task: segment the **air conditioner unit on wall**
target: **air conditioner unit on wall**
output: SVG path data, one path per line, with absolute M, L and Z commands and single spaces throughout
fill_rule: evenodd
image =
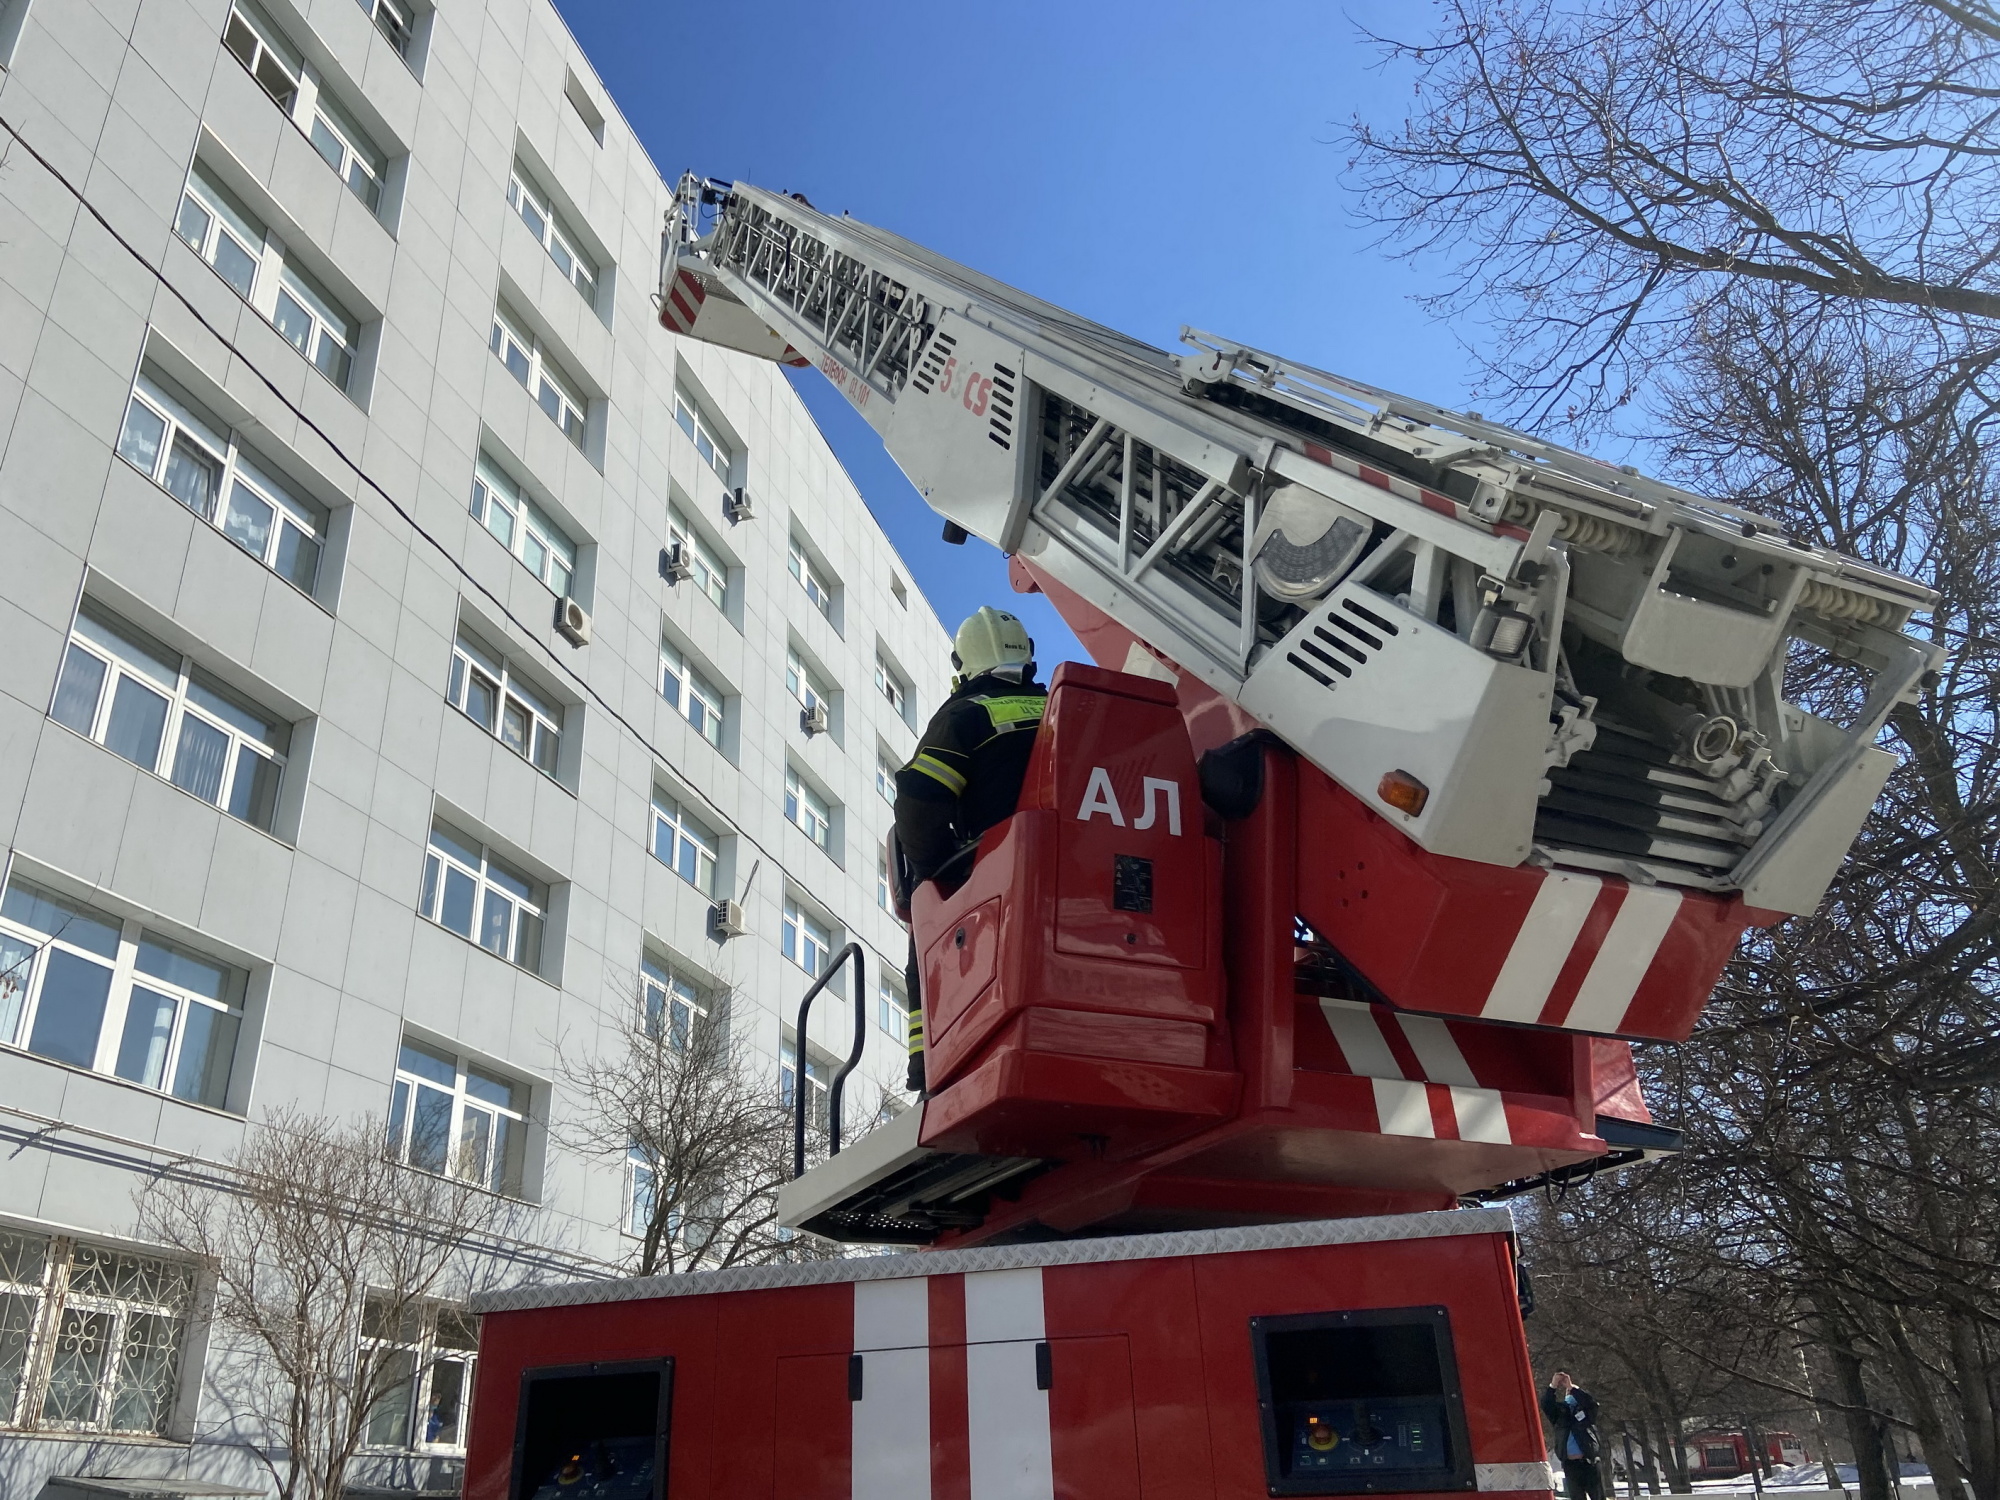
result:
M 575 597 L 565 596 L 557 601 L 555 616 L 555 628 L 574 646 L 584 646 L 591 640 L 592 626 L 590 614 Z
M 724 513 L 732 523 L 740 523 L 753 518 L 755 513 L 749 492 L 746 488 L 739 487 L 730 491 L 725 498 L 723 504 Z
M 685 542 L 676 540 L 661 550 L 659 556 L 659 575 L 671 584 L 692 578 L 692 569 Z
M 724 940 L 745 935 L 749 931 L 743 906 L 738 901 L 722 898 L 714 901 L 709 908 L 709 924 L 711 933 L 717 940 Z
M 802 708 L 800 718 L 801 728 L 809 736 L 825 733 L 829 728 L 829 718 L 826 704 L 817 703 L 809 707 Z

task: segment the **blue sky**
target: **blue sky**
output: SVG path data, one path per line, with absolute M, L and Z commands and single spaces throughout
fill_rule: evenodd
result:
M 1187 323 L 1446 405 L 1464 401 L 1470 365 L 1455 328 L 1435 322 L 1410 301 L 1436 270 L 1390 261 L 1351 217 L 1337 126 L 1355 113 L 1392 121 L 1413 99 L 1409 75 L 1383 73 L 1361 31 L 1422 28 L 1429 7 L 1369 2 L 1340 7 L 1297 0 L 1129 0 L 1024 8 L 891 0 L 860 6 L 789 0 L 692 6 L 649 0 L 557 0 L 559 8 L 665 176 L 688 169 L 806 195 L 820 208 L 876 223 L 1084 315 L 1169 348 Z M 1028 618 L 1046 663 L 1080 651 L 1043 601 L 1012 595 L 999 554 L 977 542 L 953 549 L 870 430 L 816 374 L 799 371 L 794 382 L 949 629 L 974 602 L 1009 603 Z

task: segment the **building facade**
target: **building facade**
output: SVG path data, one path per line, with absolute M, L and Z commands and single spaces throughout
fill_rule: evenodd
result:
M 642 1172 L 562 1148 L 559 1062 L 637 1008 L 721 1004 L 782 1089 L 800 1087 L 787 1018 L 818 967 L 849 939 L 868 953 L 869 1077 L 888 1088 L 902 1075 L 902 932 L 887 911 L 880 857 L 897 766 L 948 683 L 948 639 L 778 368 L 666 335 L 651 304 L 669 191 L 546 0 L 0 0 L 0 1051 L 0 1492 L 37 1497 L 63 1475 L 183 1475 L 257 1487 L 206 1376 L 219 1358 L 188 1289 L 200 1276 L 137 1236 L 134 1192 L 168 1160 L 225 1161 L 274 1108 L 374 1122 L 409 1169 L 462 1174 L 536 1208 L 520 1274 L 604 1272 L 626 1260 Z M 408 1416 L 371 1428 L 371 1475 L 449 1485 L 454 1430 L 424 1421 L 468 1375 L 470 1329 L 445 1308 L 418 1335 Z M 846 1045 L 848 1016 L 829 1004 L 805 1057 L 809 1089 Z

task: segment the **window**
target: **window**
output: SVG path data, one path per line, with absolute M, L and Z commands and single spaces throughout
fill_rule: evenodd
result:
M 525 684 L 502 656 L 487 649 L 462 630 L 455 641 L 447 689 L 448 701 L 513 751 L 553 778 L 557 772 L 562 728 L 562 711 Z
M 521 1192 L 529 1088 L 525 1085 L 437 1047 L 404 1037 L 394 1079 L 388 1126 L 388 1146 L 395 1159 L 418 1170 L 466 1181 L 495 1192 L 517 1195 Z
M 577 115 L 599 146 L 603 145 L 605 122 L 602 112 L 591 98 L 585 85 L 572 71 L 566 70 L 565 85 L 565 96 Z
M 143 927 L 15 878 L 0 899 L 0 1041 L 48 1059 L 114 1076 L 187 1101 L 219 1108 L 225 1106 L 242 1020 L 247 974 L 203 957 Z M 0 1337 L 0 1362 L 5 1358 L 4 1337 Z
M 893 892 L 888 857 L 886 850 L 878 855 L 878 865 L 876 887 L 876 898 L 879 907 L 886 912 L 894 913 Z
M 683 391 L 677 390 L 675 396 L 675 421 L 694 444 L 699 457 L 725 484 L 729 483 L 734 457 L 734 450 L 727 440 L 721 437 L 718 425 L 709 417 L 696 400 Z
M 664 1033 L 676 1050 L 684 1048 L 697 1020 L 709 1014 L 709 1003 L 702 987 L 677 969 L 647 957 L 642 960 L 641 982 L 647 1031 L 656 1037 Z
M 783 926 L 782 947 L 784 956 L 816 978 L 832 953 L 833 943 L 831 929 L 805 910 L 797 900 L 787 897 L 783 905 Z
M 574 574 L 576 550 L 573 542 L 497 464 L 481 453 L 476 463 L 471 503 L 471 514 L 539 580 L 559 597 L 568 595 Z
M 903 580 L 892 572 L 890 580 L 891 593 L 896 603 L 901 607 L 907 609 L 908 605 L 907 591 Z
M 877 999 L 877 1023 L 880 1030 L 900 1042 L 907 1041 L 909 1003 L 900 990 L 885 977 L 879 981 Z
M 724 696 L 718 688 L 691 665 L 687 657 L 663 637 L 661 643 L 661 693 L 688 721 L 701 736 L 717 748 L 721 748 L 724 717 Z
M 462 1308 L 433 1304 L 404 1304 L 399 1313 L 388 1298 L 371 1294 L 363 1305 L 362 1355 L 391 1380 L 368 1413 L 363 1444 L 375 1448 L 464 1450 L 466 1438 L 466 1409 L 471 1395 L 477 1347 L 478 1318 Z
M 175 221 L 175 232 L 311 363 L 341 390 L 347 391 L 358 349 L 359 324 L 336 305 L 333 299 L 268 236 L 265 231 L 197 162 L 192 168 Z
M 793 578 L 798 582 L 808 598 L 823 616 L 831 618 L 833 591 L 824 574 L 816 565 L 800 540 L 794 535 L 789 544 L 788 567 Z
M 656 787 L 653 796 L 653 822 L 652 849 L 655 857 L 703 894 L 713 896 L 718 846 L 716 835 L 668 793 Z
M 831 816 L 827 802 L 802 780 L 798 773 L 787 766 L 784 783 L 784 808 L 786 820 L 804 832 L 817 846 L 830 852 Z
M 76 617 L 50 712 L 51 718 L 253 826 L 271 829 L 291 728 L 255 710 L 189 662 L 84 600 Z
M 181 1353 L 194 1282 L 191 1267 L 56 1237 L 0 1228 L 0 1428 L 165 1435 L 179 1386 Z
M 642 1146 L 634 1144 L 628 1148 L 627 1173 L 626 1217 L 623 1227 L 625 1233 L 635 1238 L 644 1239 L 652 1222 L 657 1203 L 658 1185 L 658 1172 L 653 1160 Z M 678 1231 L 670 1211 L 669 1237 Z
M 899 673 L 886 662 L 878 651 L 875 662 L 875 686 L 898 717 L 908 719 L 908 688 Z
M 378 30 L 396 51 L 407 60 L 414 39 L 415 25 L 415 14 L 408 0 L 359 0 L 361 7 L 373 20 Z
M 805 1080 L 807 1091 L 807 1114 L 809 1127 L 816 1132 L 825 1133 L 829 1117 L 828 1091 L 830 1079 L 838 1064 L 809 1041 L 805 1050 Z M 781 1033 L 780 1066 L 780 1100 L 782 1107 L 789 1111 L 796 1107 L 799 1078 L 797 1037 L 792 1028 L 786 1026 Z
M 521 331 L 520 325 L 496 307 L 489 345 L 511 374 L 529 391 L 541 408 L 580 450 L 586 438 L 586 403 L 574 384 L 557 370 L 538 341 Z
M 547 895 L 544 887 L 500 862 L 482 844 L 434 824 L 424 867 L 420 914 L 531 973 L 540 971 Z
M 578 239 L 563 228 L 546 195 L 535 188 L 517 163 L 510 175 L 506 199 L 542 245 L 559 269 L 594 309 L 597 296 L 597 275 L 592 265 L 577 247 Z
M 268 22 L 240 2 L 231 12 L 224 33 L 225 46 L 254 77 L 354 194 L 373 211 L 380 211 L 387 159 L 328 97 L 321 82 Z
M 669 541 L 681 545 L 682 554 L 692 571 L 692 580 L 718 608 L 727 610 L 728 570 L 702 542 L 698 533 L 678 510 L 669 508 Z
M 327 532 L 328 514 L 322 506 L 299 496 L 261 470 L 246 453 L 232 430 L 202 413 L 155 376 L 141 372 L 131 398 L 118 445 L 119 455 L 269 568 L 309 595 L 314 589 Z
M 889 757 L 878 750 L 875 767 L 874 786 L 879 796 L 893 808 L 897 795 L 896 779 L 897 767 Z
M 824 707 L 831 723 L 832 704 L 830 692 L 812 670 L 806 667 L 795 649 L 787 652 L 785 684 L 787 694 L 798 702 L 805 714 L 809 715 L 817 707 Z

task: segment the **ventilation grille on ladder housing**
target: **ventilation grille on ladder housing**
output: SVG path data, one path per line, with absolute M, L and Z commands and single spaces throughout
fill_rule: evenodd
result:
M 989 401 L 989 439 L 1005 450 L 1011 451 L 1014 420 L 1016 381 L 1015 372 L 997 363 L 993 367 L 992 383 Z
M 1286 658 L 1289 663 L 1326 688 L 1333 689 L 1381 651 L 1387 639 L 1400 634 L 1399 628 L 1385 617 L 1348 597 L 1329 605 L 1320 621 L 1304 636 L 1298 638 Z
M 954 336 L 940 331 L 933 338 L 911 382 L 920 393 L 928 395 L 955 348 L 956 340 Z

